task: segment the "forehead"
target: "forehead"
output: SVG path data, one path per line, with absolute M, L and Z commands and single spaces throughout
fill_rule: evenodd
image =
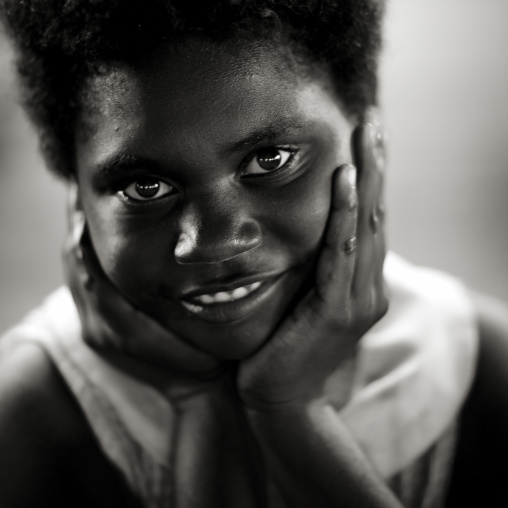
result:
M 219 44 L 205 41 L 191 40 L 177 47 L 161 47 L 148 58 L 134 66 L 110 64 L 102 74 L 97 74 L 88 82 L 83 95 L 83 123 L 87 141 L 93 139 L 95 148 L 109 152 L 128 139 L 143 137 L 146 145 L 161 146 L 165 143 L 170 149 L 191 147 L 201 143 L 223 143 L 233 135 L 239 139 L 259 129 L 283 129 L 289 126 L 303 127 L 305 122 L 330 112 L 330 106 L 336 111 L 340 103 L 327 71 L 321 67 L 310 68 L 307 61 L 305 65 L 286 47 L 274 47 L 266 44 L 232 42 Z

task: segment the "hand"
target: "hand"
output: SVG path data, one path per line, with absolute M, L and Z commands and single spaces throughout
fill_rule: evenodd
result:
M 164 328 L 151 318 L 130 304 L 116 289 L 103 272 L 97 259 L 86 228 L 84 213 L 76 207 L 77 195 L 77 187 L 73 184 L 70 189 L 68 217 L 69 217 L 69 235 L 65 245 L 63 257 L 66 277 L 80 317 L 83 338 L 88 345 L 120 361 L 126 356 L 151 366 L 144 371 L 150 371 L 166 380 L 170 378 L 169 394 L 174 400 L 185 398 L 217 385 L 217 381 L 223 376 L 223 370 L 218 361 L 206 353 L 183 341 Z
M 385 245 L 382 223 L 383 208 L 381 203 L 383 154 L 382 139 L 378 125 L 371 117 L 367 123 L 357 128 L 353 137 L 354 160 L 358 170 L 358 194 L 356 187 L 356 168 L 349 164 L 338 168 L 334 175 L 332 204 L 324 240 L 318 260 L 313 287 L 285 320 L 264 347 L 240 366 L 237 383 L 239 394 L 247 408 L 269 412 L 277 411 L 288 404 L 298 404 L 320 399 L 324 396 L 326 378 L 354 355 L 356 344 L 366 331 L 386 313 L 388 305 L 383 276 Z
M 229 506 L 252 506 L 252 500 L 257 498 L 255 479 L 251 478 L 252 467 L 251 446 L 243 422 L 244 416 L 238 410 L 234 382 L 234 372 L 226 369 L 214 358 L 180 339 L 161 326 L 153 319 L 134 307 L 120 294 L 102 271 L 87 233 L 83 212 L 76 209 L 77 191 L 71 187 L 69 214 L 70 232 L 64 252 L 66 276 L 80 316 L 84 341 L 118 364 L 128 367 L 130 374 L 142 371 L 141 375 L 152 380 L 171 400 L 177 418 L 170 431 L 175 437 L 173 452 L 173 476 L 175 503 L 188 503 L 190 494 L 196 505 L 208 505 L 226 496 L 236 496 Z M 232 480 L 237 490 L 231 488 Z

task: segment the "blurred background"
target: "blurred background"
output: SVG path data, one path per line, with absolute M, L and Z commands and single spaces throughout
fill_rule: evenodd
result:
M 385 49 L 381 67 L 381 107 L 389 138 L 387 186 L 388 240 L 391 248 L 415 262 L 440 268 L 462 278 L 470 287 L 490 293 L 508 301 L 508 0 L 389 0 L 385 33 Z M 15 322 L 62 282 L 60 253 L 65 231 L 65 187 L 48 173 L 38 153 L 36 137 L 18 105 L 11 61 L 12 54 L 5 38 L 0 31 L 0 333 Z

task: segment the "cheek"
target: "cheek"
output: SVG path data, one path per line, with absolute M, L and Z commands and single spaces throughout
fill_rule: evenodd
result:
M 282 191 L 273 210 L 276 210 L 275 216 L 278 218 L 277 229 L 274 233 L 274 237 L 280 238 L 292 255 L 294 264 L 303 264 L 314 261 L 318 253 L 321 242 L 326 231 L 331 206 L 332 194 L 332 183 L 334 174 L 340 164 L 350 161 L 349 150 L 345 153 L 340 153 L 338 159 L 341 163 L 337 164 L 337 158 L 332 157 L 317 166 Z
M 150 228 L 146 228 L 146 222 L 139 224 L 132 220 L 127 220 L 118 216 L 118 212 L 115 208 L 96 201 L 94 203 L 85 200 L 84 206 L 87 223 L 93 246 L 103 270 L 117 288 L 135 302 L 144 294 L 159 280 L 162 272 L 169 261 L 171 253 L 172 239 L 170 232 L 171 228 L 166 226 L 164 231 L 158 231 L 157 220 Z
M 343 119 L 338 118 L 334 123 L 336 129 L 326 129 L 321 133 L 319 145 L 317 151 L 319 155 L 311 169 L 285 189 L 278 203 L 279 215 L 285 217 L 285 222 L 280 229 L 279 234 L 285 236 L 293 251 L 298 257 L 297 263 L 314 262 L 327 227 L 332 199 L 332 184 L 335 173 L 341 165 L 352 162 L 351 146 L 349 141 L 352 135 L 352 125 Z
M 280 207 L 284 210 L 287 221 L 284 227 L 286 237 L 290 240 L 291 247 L 303 263 L 307 260 L 302 258 L 313 257 L 317 250 L 325 230 L 330 207 L 331 199 L 330 191 L 331 175 L 319 174 L 311 183 L 302 178 L 291 190 L 291 195 L 280 201 Z

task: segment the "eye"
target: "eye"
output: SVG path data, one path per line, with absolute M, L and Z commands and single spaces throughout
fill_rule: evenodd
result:
M 157 199 L 169 194 L 172 194 L 176 192 L 175 187 L 155 178 L 150 178 L 141 178 L 128 185 L 122 192 L 129 198 L 136 201 L 148 201 Z
M 242 175 L 264 174 L 275 171 L 281 168 L 286 164 L 293 154 L 291 151 L 274 147 L 270 147 L 256 152 L 249 162 L 244 167 L 242 171 Z

